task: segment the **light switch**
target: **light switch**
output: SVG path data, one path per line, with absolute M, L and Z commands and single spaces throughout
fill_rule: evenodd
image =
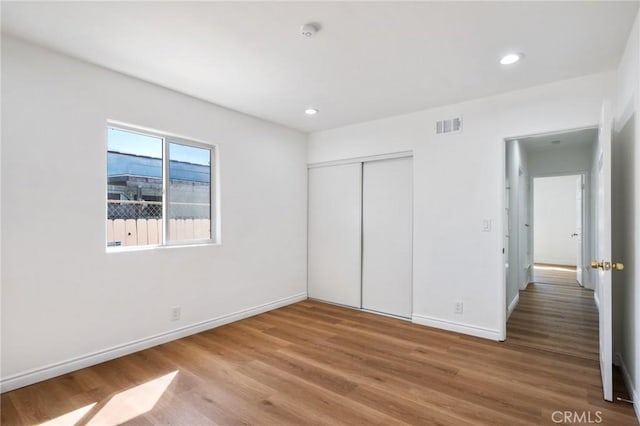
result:
M 491 230 L 491 222 L 493 222 L 489 219 L 484 219 L 482 222 L 482 229 L 481 227 L 482 232 L 490 232 Z

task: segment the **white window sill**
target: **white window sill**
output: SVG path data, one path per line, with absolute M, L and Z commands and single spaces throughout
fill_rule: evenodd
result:
M 135 246 L 122 246 L 106 247 L 106 253 L 112 253 L 135 252 L 140 251 L 161 250 L 179 248 L 204 247 L 211 246 L 221 246 L 222 244 L 218 242 L 209 242 L 182 243 L 163 245 L 157 245 Z

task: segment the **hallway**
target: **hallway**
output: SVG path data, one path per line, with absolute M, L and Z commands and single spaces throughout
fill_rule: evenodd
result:
M 629 400 L 629 395 L 625 387 L 621 372 L 614 365 L 614 403 L 606 403 L 602 398 L 600 380 L 599 357 L 598 313 L 593 296 L 595 292 L 577 285 L 575 268 L 549 265 L 535 265 L 533 275 L 533 279 L 526 289 L 519 292 L 519 303 L 508 321 L 506 342 L 509 346 L 526 352 L 551 355 L 562 362 L 583 368 L 583 378 L 588 400 L 602 406 L 626 412 L 632 405 L 616 400 L 617 396 Z
M 517 307 L 508 321 L 508 340 L 512 343 L 532 348 L 564 354 L 597 362 L 598 358 L 598 312 L 593 297 L 593 291 L 577 285 L 575 268 L 535 265 L 533 280 L 525 290 L 520 291 L 520 299 Z

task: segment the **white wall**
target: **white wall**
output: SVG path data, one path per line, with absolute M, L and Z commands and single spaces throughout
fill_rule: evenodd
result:
M 544 176 L 588 172 L 590 171 L 592 163 L 593 140 L 585 140 L 583 144 L 565 147 L 552 148 L 538 151 L 534 150 L 528 153 L 528 163 L 531 175 L 539 177 Z
M 613 171 L 612 175 L 613 231 L 613 259 L 624 262 L 625 270 L 613 273 L 612 293 L 613 298 L 614 350 L 619 356 L 627 383 L 631 389 L 637 416 L 640 421 L 640 265 L 640 147 L 640 126 L 638 122 L 640 111 L 640 24 L 637 16 L 621 62 L 617 72 L 617 89 L 614 107 L 614 132 L 612 144 Z
M 577 239 L 570 235 L 576 232 L 577 225 L 576 199 L 577 181 L 578 176 L 574 175 L 562 176 L 535 178 L 533 187 L 534 261 L 540 263 L 563 265 L 576 265 L 577 257 Z
M 255 308 L 254 312 L 306 297 L 306 136 L 298 132 L 219 107 L 3 36 L 2 51 L 2 247 L 2 372 L 5 390 L 55 373 L 94 362 L 171 337 L 163 334 L 187 326 L 177 334 L 189 333 L 235 317 L 224 316 Z M 220 157 L 222 245 L 105 253 L 106 125 L 108 118 L 219 144 Z M 169 310 L 176 304 L 182 306 L 182 319 L 171 323 Z M 100 355 L 95 353 L 133 342 L 139 343 Z M 64 365 L 40 372 L 32 371 L 59 363 Z
M 414 152 L 414 321 L 497 339 L 502 338 L 506 321 L 503 249 L 503 202 L 505 170 L 505 138 L 515 137 L 597 125 L 602 101 L 612 93 L 615 73 L 610 72 L 573 79 L 496 96 L 311 134 L 307 160 L 312 163 L 409 150 Z M 464 132 L 435 137 L 435 121 L 458 114 L 464 115 Z M 481 232 L 481 225 L 485 218 L 493 221 L 492 232 Z M 454 314 L 455 300 L 464 300 L 464 314 Z

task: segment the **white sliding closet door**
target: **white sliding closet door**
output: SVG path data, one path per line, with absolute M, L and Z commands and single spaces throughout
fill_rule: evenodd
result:
M 363 194 L 362 282 L 362 308 L 403 317 L 411 317 L 412 313 L 412 158 L 399 158 L 389 160 L 366 162 L 363 167 Z
M 358 163 L 309 169 L 308 266 L 308 294 L 310 298 L 361 308 L 361 206 L 362 164 Z

